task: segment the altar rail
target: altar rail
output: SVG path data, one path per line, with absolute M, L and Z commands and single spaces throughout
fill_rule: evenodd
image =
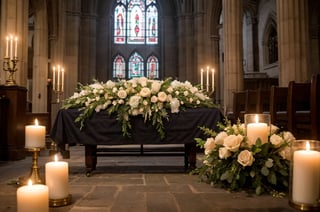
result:
M 167 144 L 181 144 L 184 146 L 185 168 L 191 167 L 195 167 L 196 159 L 196 146 L 194 138 L 205 138 L 204 133 L 198 128 L 202 126 L 216 130 L 218 130 L 217 123 L 223 121 L 224 117 L 219 109 L 199 108 L 195 109 L 190 109 L 177 113 L 169 114 L 169 120 L 165 122 L 165 138 L 161 139 L 158 133 L 150 123 L 144 121 L 143 117 L 137 116 L 131 118 L 132 129 L 131 130 L 131 137 L 125 137 L 123 135 L 120 123 L 116 120 L 115 115 L 109 116 L 105 110 L 98 113 L 94 113 L 92 117 L 86 121 L 84 128 L 80 130 L 79 125 L 74 121 L 80 113 L 77 109 L 59 110 L 55 121 L 51 131 L 51 138 L 56 142 L 59 149 L 63 151 L 66 144 L 81 144 L 85 146 L 86 168 L 87 174 L 96 169 L 97 161 L 99 154 L 99 146 L 104 145 L 127 145 L 132 144 L 137 145 L 154 144 L 158 145 Z

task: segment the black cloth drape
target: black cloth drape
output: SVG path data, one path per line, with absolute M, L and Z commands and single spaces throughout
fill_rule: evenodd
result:
M 215 108 L 196 108 L 169 114 L 169 121 L 165 121 L 165 137 L 162 141 L 158 133 L 153 127 L 151 123 L 145 122 L 141 116 L 131 117 L 131 122 L 132 126 L 131 133 L 131 137 L 124 137 L 122 131 L 120 122 L 116 121 L 115 116 L 109 116 L 105 110 L 98 113 L 94 113 L 92 117 L 85 122 L 85 126 L 80 130 L 79 125 L 75 121 L 76 117 L 81 113 L 76 109 L 61 109 L 58 113 L 55 122 L 51 131 L 51 138 L 58 144 L 73 144 L 96 145 L 109 145 L 132 144 L 181 144 L 192 143 L 196 137 L 205 138 L 202 132 L 199 128 L 199 126 L 204 126 L 213 129 L 218 130 L 216 124 L 223 121 L 224 118 L 220 110 Z

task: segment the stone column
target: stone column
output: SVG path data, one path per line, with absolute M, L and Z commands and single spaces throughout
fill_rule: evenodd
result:
M 279 86 L 288 86 L 289 81 L 295 80 L 297 82 L 302 82 L 306 81 L 309 77 L 308 62 L 308 41 L 309 37 L 308 28 L 308 1 L 302 0 L 277 0 L 277 25 L 278 29 L 279 63 Z
M 243 61 L 242 29 L 243 7 L 242 0 L 223 0 L 223 26 L 224 66 L 224 113 L 232 111 L 233 105 L 233 92 L 243 90 L 243 66 L 242 59 Z
M 37 113 L 47 112 L 47 90 L 48 68 L 48 31 L 47 10 L 47 6 L 46 1 L 39 1 L 35 8 L 36 9 L 35 14 L 34 42 L 33 47 L 34 47 L 33 66 L 32 89 L 32 112 Z

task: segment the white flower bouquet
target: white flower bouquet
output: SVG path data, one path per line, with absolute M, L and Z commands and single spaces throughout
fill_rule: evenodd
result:
M 130 117 L 139 115 L 143 117 L 145 121 L 150 121 L 163 139 L 164 135 L 164 121 L 168 119 L 168 112 L 176 113 L 187 108 L 192 108 L 205 107 L 210 108 L 215 107 L 213 102 L 204 91 L 200 90 L 197 86 L 193 86 L 190 82 L 180 82 L 169 78 L 163 81 L 157 80 L 153 80 L 142 77 L 140 78 L 134 78 L 130 80 L 121 80 L 114 82 L 110 80 L 105 83 L 94 81 L 93 84 L 85 85 L 79 84 L 78 90 L 70 98 L 66 99 L 62 108 L 78 108 L 81 112 L 75 121 L 80 123 L 80 128 L 85 127 L 85 122 L 94 112 L 98 112 L 102 110 L 107 110 L 109 114 L 116 114 L 117 120 L 121 123 L 124 136 L 130 136 L 130 132 L 131 126 L 130 121 Z
M 245 125 L 238 122 L 232 125 L 230 121 L 226 120 L 225 124 L 219 123 L 218 125 L 221 131 L 217 133 L 208 128 L 200 127 L 203 132 L 209 137 L 205 140 L 199 138 L 195 138 L 197 144 L 204 149 L 203 165 L 192 172 L 198 174 L 201 180 L 205 181 L 215 186 L 225 188 L 231 191 L 236 191 L 245 190 L 249 192 L 254 191 L 257 195 L 268 192 L 274 195 L 282 195 L 288 192 L 290 163 L 290 145 L 295 139 L 291 133 L 286 131 L 280 132 L 277 126 L 271 125 L 271 131 L 268 142 L 264 143 L 258 138 L 254 144 L 248 143 L 245 131 Z

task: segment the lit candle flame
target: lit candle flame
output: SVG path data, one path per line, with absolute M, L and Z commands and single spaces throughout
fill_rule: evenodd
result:
M 257 114 L 255 116 L 255 122 L 258 123 L 259 122 L 259 118 Z
M 58 162 L 58 158 L 56 154 L 54 157 L 55 162 Z
M 32 180 L 30 178 L 28 181 L 28 186 L 32 186 Z
M 38 126 L 39 124 L 37 119 L 35 119 L 35 125 Z
M 309 151 L 310 151 L 310 144 L 308 140 L 306 143 L 306 150 Z

